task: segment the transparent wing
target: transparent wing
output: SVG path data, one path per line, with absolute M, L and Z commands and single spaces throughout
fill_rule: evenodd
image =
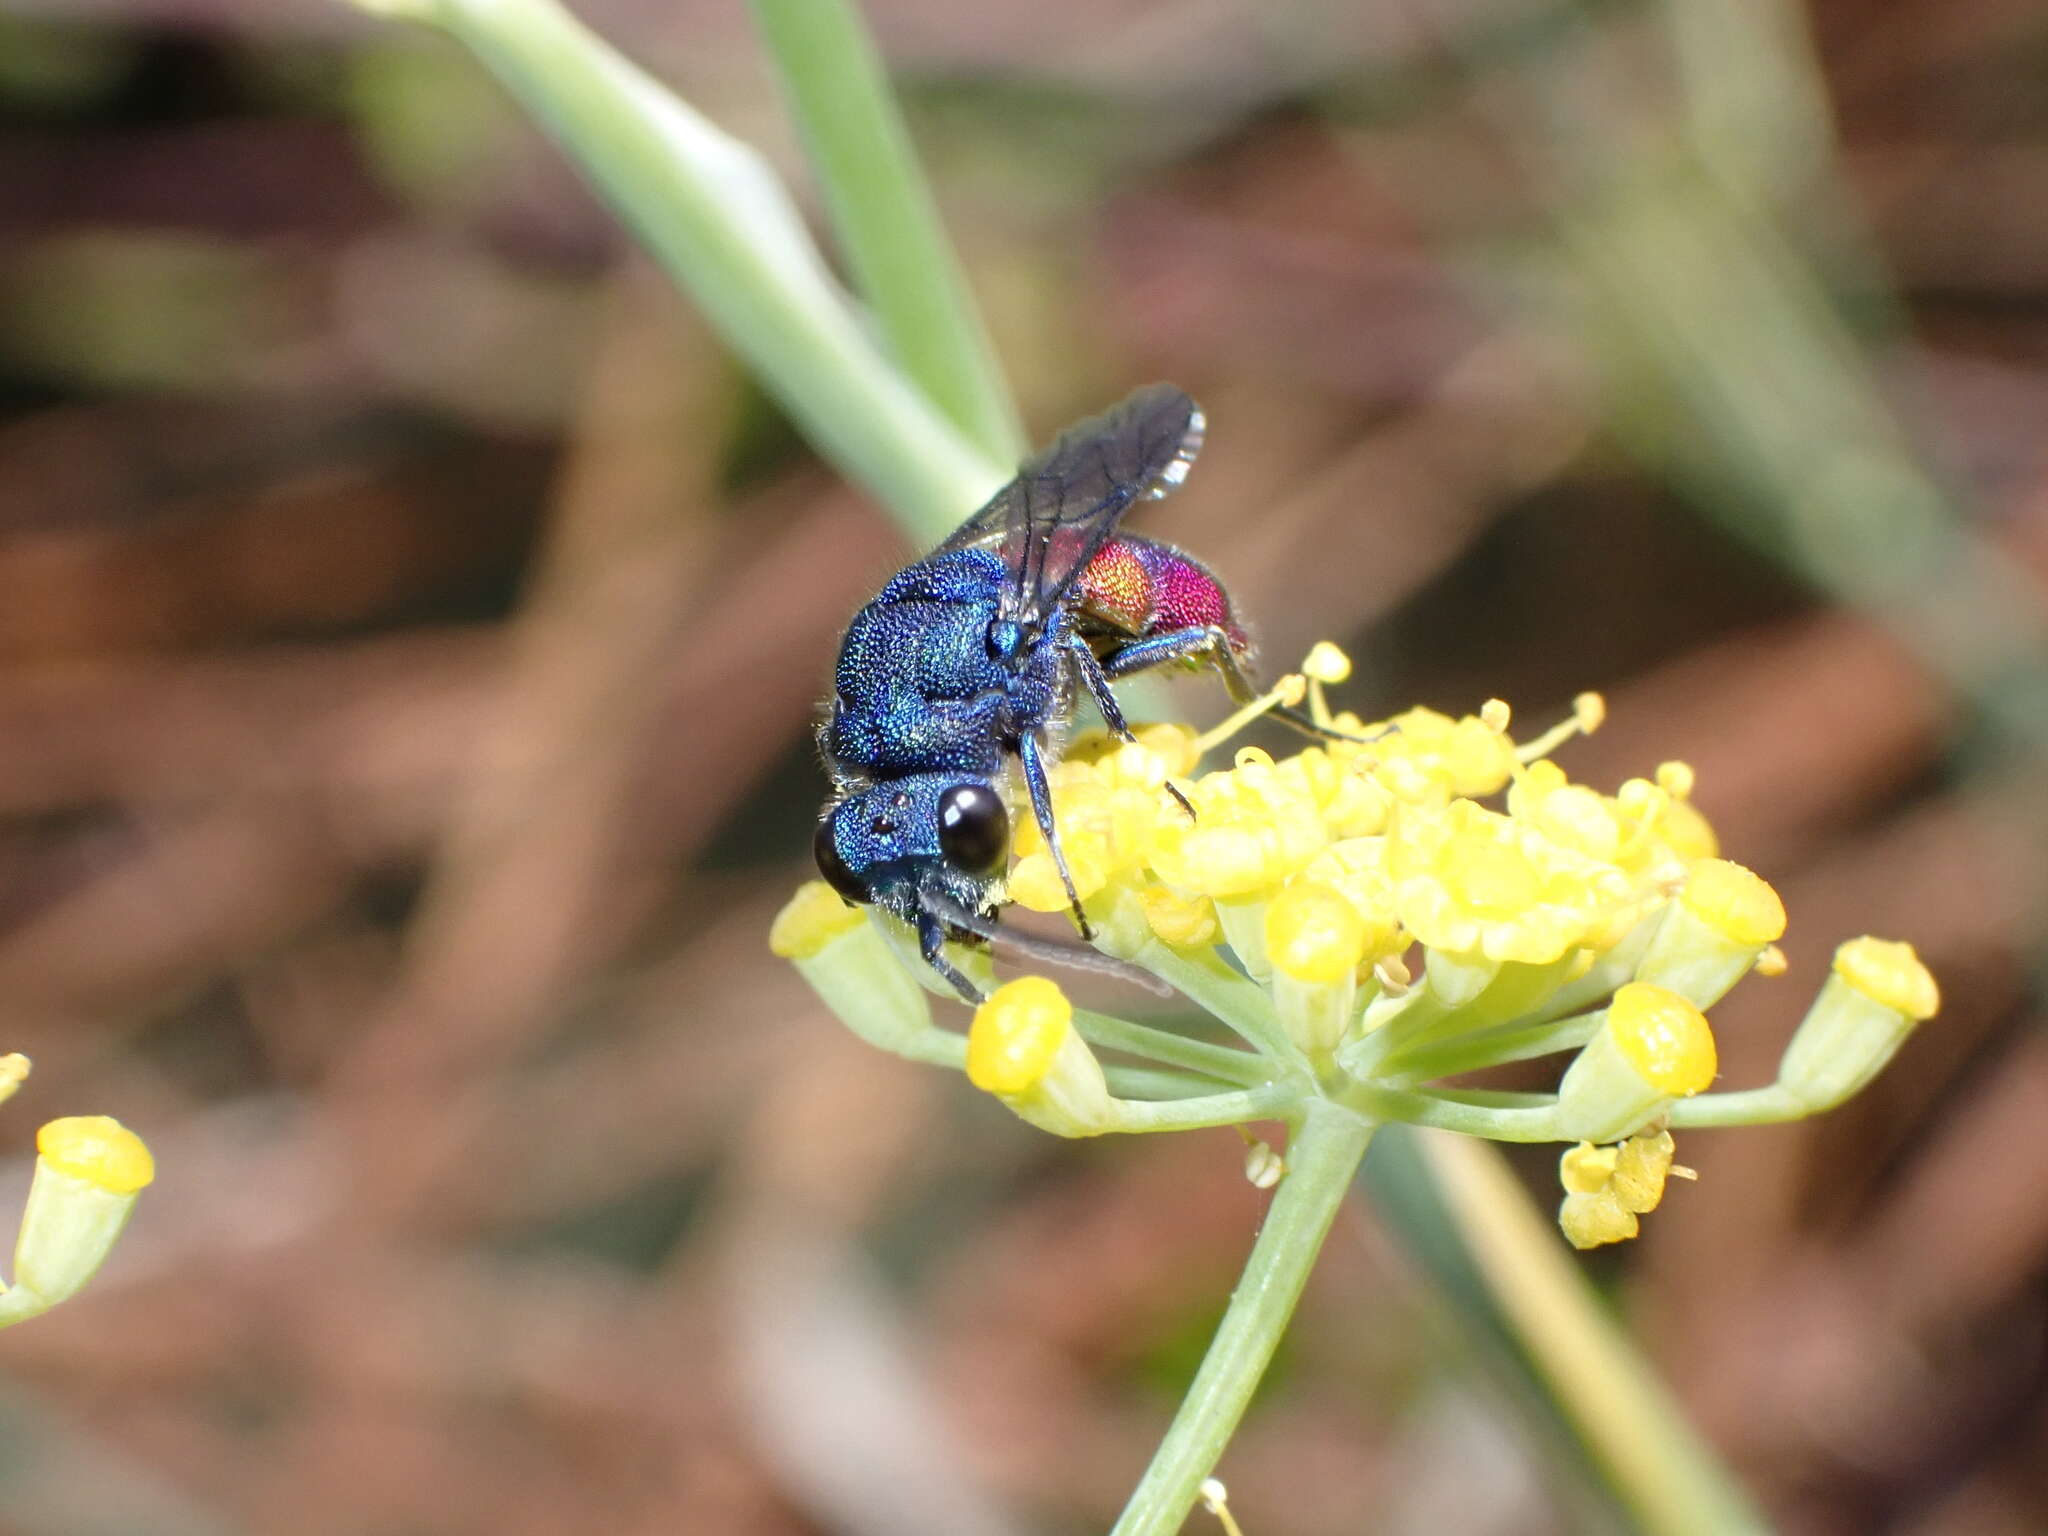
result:
M 1135 501 L 1164 497 L 1184 480 L 1203 440 L 1204 416 L 1193 400 L 1174 385 L 1155 384 L 1139 389 L 1117 405 L 1068 429 L 1049 447 L 1026 461 L 1016 477 L 939 546 L 942 551 L 983 544 L 1000 547 L 1009 574 L 1001 616 L 1032 626 L 1057 609 L 1073 582 Z

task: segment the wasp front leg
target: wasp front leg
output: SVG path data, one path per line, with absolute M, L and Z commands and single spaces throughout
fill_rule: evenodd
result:
M 1093 941 L 1093 930 L 1084 912 L 1057 836 L 1042 743 L 1036 733 L 1026 733 L 1018 739 L 1017 751 L 1035 818 L 1068 898 L 1072 914 L 1083 939 Z
M 980 988 L 955 966 L 943 953 L 948 933 L 939 917 L 930 912 L 921 910 L 915 915 L 915 926 L 921 955 L 926 965 L 952 986 L 961 998 L 970 1005 L 977 1006 L 986 999 Z

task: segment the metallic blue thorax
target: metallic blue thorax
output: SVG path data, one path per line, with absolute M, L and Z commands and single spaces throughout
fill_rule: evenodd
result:
M 995 624 L 1007 569 L 995 551 L 971 547 L 941 554 L 900 571 L 854 618 L 842 644 L 835 677 L 835 699 L 822 742 L 834 771 L 847 779 L 884 780 L 922 772 L 951 772 L 993 781 L 1000 779 L 1019 735 L 1039 729 L 1053 714 L 1064 692 L 1066 621 L 1061 615 L 1026 649 L 1005 655 L 1003 645 L 1015 626 Z

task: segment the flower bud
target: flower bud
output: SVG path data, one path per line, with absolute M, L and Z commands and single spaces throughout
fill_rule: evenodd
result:
M 973 1085 L 996 1096 L 1022 1118 L 1055 1134 L 1073 1137 L 1100 1134 L 1113 1128 L 1114 1108 L 1101 1068 L 1090 1048 L 1073 1026 L 1073 1008 L 1055 982 L 1029 975 L 1001 986 L 977 1009 L 968 1036 L 966 1072 Z
M 1779 1083 L 1812 1111 L 1831 1108 L 1860 1090 L 1885 1066 L 1918 1022 L 1934 1015 L 1940 1005 L 1937 985 L 1910 945 L 1865 937 L 1849 940 L 1837 949 L 1831 974 L 1788 1047 L 1780 1066 Z
M 153 1159 L 141 1139 L 109 1117 L 93 1116 L 52 1120 L 38 1132 L 38 1159 L 15 1251 L 15 1287 L 0 1294 L 0 1327 L 33 1316 L 77 1294 L 100 1267 L 126 1223 L 141 1189 L 154 1179 Z
M 1567 1071 L 1559 1088 L 1558 1115 L 1562 1134 L 1594 1143 L 1619 1141 L 1656 1118 L 1673 1099 L 1698 1093 L 1710 1084 L 1718 1067 L 1714 1043 L 1705 1015 L 1679 994 L 1648 983 L 1632 982 L 1618 989 L 1597 1032 Z
M 1266 907 L 1264 945 L 1271 970 L 1276 1011 L 1291 1040 L 1312 1056 L 1326 1055 L 1340 1043 L 1351 1021 L 1358 965 L 1365 956 L 1368 928 L 1351 899 L 1319 881 L 1297 878 L 1278 893 Z
M 942 1033 L 933 1025 L 929 1002 L 912 969 L 896 953 L 890 939 L 863 909 L 849 906 L 821 880 L 803 884 L 775 919 L 768 936 L 771 950 L 791 963 L 841 1022 L 863 1040 L 892 1053 L 926 1057 L 932 1038 Z
M 1770 884 L 1742 866 L 1719 859 L 1702 859 L 1691 866 L 1679 898 L 1668 905 L 1653 941 L 1636 968 L 1636 979 L 1671 989 L 1703 1009 L 1724 996 L 1784 931 L 1786 922 L 1783 904 Z
M 1220 932 L 1215 907 L 1208 897 L 1200 896 L 1182 896 L 1163 884 L 1153 883 L 1141 892 L 1140 899 L 1145 918 L 1153 936 L 1170 948 L 1194 950 L 1204 949 L 1216 943 Z

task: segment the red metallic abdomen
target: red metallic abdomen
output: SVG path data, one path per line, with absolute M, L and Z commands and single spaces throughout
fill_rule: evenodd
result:
M 1077 578 L 1078 616 L 1082 629 L 1119 634 L 1135 640 L 1190 628 L 1221 626 L 1235 650 L 1243 651 L 1247 640 L 1234 618 L 1227 595 L 1216 577 L 1198 562 L 1168 544 L 1124 536 L 1107 541 Z

